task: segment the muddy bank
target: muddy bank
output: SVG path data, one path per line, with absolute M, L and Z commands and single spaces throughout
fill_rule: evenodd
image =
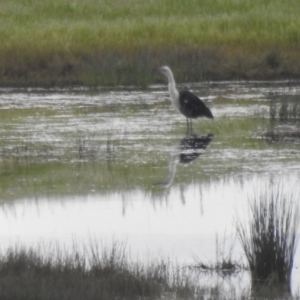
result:
M 195 82 L 215 80 L 265 80 L 300 79 L 300 60 L 296 53 L 292 52 L 288 53 L 272 46 L 268 48 L 255 50 L 237 49 L 232 49 L 224 47 L 216 47 L 188 48 L 179 46 L 171 49 L 138 49 L 130 51 L 110 51 L 83 53 L 74 53 L 69 55 L 56 53 L 49 55 L 36 57 L 34 53 L 25 60 L 20 60 L 13 52 L 5 58 L 1 57 L 0 85 L 20 87 L 25 86 L 57 87 L 82 85 L 86 86 L 94 86 L 98 85 L 107 86 L 125 85 L 146 86 L 150 84 L 165 82 L 157 71 L 158 67 L 166 64 L 171 66 L 176 76 L 177 82 Z

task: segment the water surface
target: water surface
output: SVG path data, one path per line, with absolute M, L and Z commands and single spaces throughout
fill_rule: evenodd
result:
M 194 120 L 193 136 L 186 133 L 186 120 L 171 107 L 165 86 L 153 86 L 146 90 L 120 87 L 112 90 L 99 88 L 92 91 L 81 88 L 70 90 L 46 90 L 38 89 L 26 90 L 2 89 L 0 97 L 1 135 L 0 147 L 1 181 L 0 239 L 2 251 L 15 244 L 37 247 L 41 243 L 56 243 L 63 247 L 71 247 L 74 241 L 87 245 L 92 241 L 97 241 L 110 246 L 113 240 L 125 242 L 132 255 L 143 260 L 164 258 L 184 264 L 194 264 L 197 259 L 208 263 L 216 261 L 221 252 L 231 254 L 233 259 L 246 261 L 236 235 L 235 222 L 238 217 L 246 222 L 249 218 L 248 205 L 258 192 L 279 184 L 285 192 L 299 196 L 298 186 L 300 154 L 298 139 L 265 139 L 266 132 L 297 132 L 299 123 L 297 111 L 300 92 L 298 82 L 223 82 L 185 85 L 198 94 L 212 110 L 215 120 Z M 292 287 L 295 292 L 300 281 L 299 250 L 296 255 Z M 197 147 L 190 149 L 183 147 L 188 137 L 189 144 L 198 141 Z M 283 117 L 282 103 L 288 103 L 286 118 Z M 275 108 L 275 118 L 270 119 Z

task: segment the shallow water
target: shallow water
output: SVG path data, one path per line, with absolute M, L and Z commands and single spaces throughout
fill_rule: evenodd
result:
M 284 100 L 295 104 L 300 98 L 300 85 L 293 82 L 225 82 L 221 83 L 187 84 L 189 88 L 201 95 L 215 116 L 214 120 L 198 120 L 193 122 L 194 134 L 203 141 L 211 133 L 210 141 L 194 150 L 184 149 L 183 142 L 186 137 L 186 121 L 170 105 L 165 86 L 153 86 L 146 90 L 128 88 L 85 90 L 26 90 L 2 89 L 0 96 L 1 141 L 0 146 L 1 178 L 0 243 L 2 250 L 16 244 L 37 247 L 41 243 L 56 243 L 63 247 L 71 247 L 74 242 L 87 244 L 96 241 L 109 246 L 114 240 L 125 242 L 132 256 L 144 260 L 165 258 L 179 263 L 194 264 L 198 260 L 209 263 L 231 253 L 233 260 L 245 260 L 241 247 L 236 237 L 235 220 L 239 218 L 246 222 L 249 218 L 248 205 L 259 191 L 263 191 L 271 185 L 280 185 L 285 193 L 292 193 L 296 200 L 299 194 L 300 156 L 298 139 L 274 142 L 261 138 L 269 129 L 276 130 L 288 125 L 289 130 L 298 130 L 298 118 L 294 117 L 287 120 L 270 121 L 270 100 L 279 104 Z M 299 290 L 300 274 L 300 250 L 296 254 L 292 286 L 293 291 Z M 244 276 L 245 285 L 249 284 L 249 278 Z

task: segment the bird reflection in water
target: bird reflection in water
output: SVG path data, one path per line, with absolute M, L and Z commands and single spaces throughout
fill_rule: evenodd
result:
M 176 169 L 178 164 L 187 164 L 191 162 L 201 155 L 205 150 L 212 140 L 214 134 L 202 135 L 191 134 L 183 138 L 180 142 L 174 149 L 172 152 L 169 163 L 168 175 L 166 177 L 161 183 L 157 183 L 156 186 L 161 186 L 167 188 L 171 186 L 173 182 L 176 173 Z

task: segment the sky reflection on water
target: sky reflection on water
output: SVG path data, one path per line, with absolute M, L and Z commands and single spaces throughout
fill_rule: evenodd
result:
M 258 191 L 269 185 L 269 179 L 255 176 L 241 181 L 233 178 L 216 183 L 200 184 L 192 184 L 182 187 L 178 186 L 173 188 L 160 200 L 153 200 L 140 190 L 129 191 L 125 194 L 117 192 L 107 196 L 92 194 L 81 197 L 66 197 L 62 199 L 40 199 L 36 202 L 32 199 L 23 199 L 12 206 L 3 205 L 0 212 L 1 244 L 2 249 L 16 244 L 37 247 L 40 242 L 47 244 L 56 243 L 63 248 L 72 248 L 74 241 L 88 245 L 95 241 L 105 245 L 110 244 L 114 241 L 125 242 L 132 256 L 146 261 L 150 260 L 169 259 L 181 264 L 195 264 L 197 260 L 208 264 L 216 260 L 216 239 L 218 239 L 218 251 L 226 256 L 231 252 L 233 260 L 245 260 L 240 244 L 236 237 L 235 221 L 238 217 L 246 224 L 249 219 L 249 215 L 247 211 L 248 201 L 255 193 L 253 186 Z M 292 287 L 295 288 L 300 280 L 299 266 L 300 266 L 299 254 L 296 254 Z M 284 190 L 297 190 L 297 180 L 292 181 L 284 182 Z

